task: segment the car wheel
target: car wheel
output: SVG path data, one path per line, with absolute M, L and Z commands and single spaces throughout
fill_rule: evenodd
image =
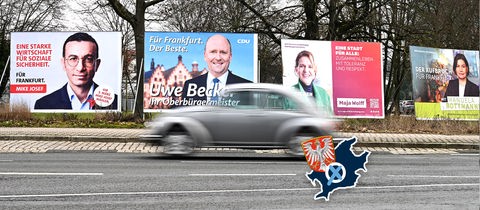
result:
M 174 155 L 187 155 L 193 152 L 194 148 L 194 143 L 193 139 L 188 133 L 184 132 L 173 132 L 166 135 L 163 140 L 164 152 L 165 154 Z
M 302 146 L 301 147 L 302 142 L 313 138 L 316 137 L 315 135 L 311 134 L 297 134 L 290 139 L 287 146 L 288 147 L 288 151 L 291 155 L 298 156 L 304 156 L 304 154 Z

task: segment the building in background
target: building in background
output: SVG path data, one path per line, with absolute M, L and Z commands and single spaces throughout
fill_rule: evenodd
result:
M 165 69 L 165 66 L 160 64 L 155 65 L 155 61 L 152 57 L 150 64 L 150 71 L 145 72 L 144 95 L 144 109 L 167 109 L 172 107 L 171 105 L 163 103 L 159 103 L 153 104 L 149 102 L 154 101 L 158 101 L 163 100 L 167 98 L 170 100 L 181 100 L 181 96 L 169 95 L 164 92 L 160 91 L 158 95 L 152 95 L 150 90 L 160 90 L 159 86 L 163 86 L 163 89 L 174 90 L 178 87 L 183 87 L 184 82 L 189 79 L 199 76 L 199 75 L 207 73 L 206 67 L 199 71 L 199 66 L 197 62 L 194 61 L 191 65 L 191 72 L 183 62 L 182 57 L 183 56 L 179 55 L 177 65 L 168 69 Z

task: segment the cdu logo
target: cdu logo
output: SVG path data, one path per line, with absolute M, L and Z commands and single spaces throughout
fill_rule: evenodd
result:
M 249 44 L 250 42 L 250 40 L 248 39 L 237 39 L 237 43 L 242 44 Z

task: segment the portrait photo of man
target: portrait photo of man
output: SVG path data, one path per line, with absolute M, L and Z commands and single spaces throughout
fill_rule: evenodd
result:
M 35 101 L 34 110 L 45 109 L 76 110 L 74 111 L 101 109 L 116 110 L 118 105 L 118 98 L 117 94 L 111 93 L 111 97 L 106 101 L 110 102 L 106 107 L 104 103 L 100 103 L 102 106 L 95 102 L 94 97 L 95 90 L 101 85 L 94 82 L 94 78 L 99 69 L 101 62 L 99 55 L 99 47 L 97 41 L 89 34 L 82 32 L 78 32 L 68 37 L 63 44 L 61 63 L 62 68 L 68 79 L 68 81 L 59 89 Z
M 219 34 L 216 34 L 209 37 L 206 42 L 204 50 L 204 58 L 207 64 L 208 69 L 208 73 L 201 75 L 185 81 L 182 92 L 182 99 L 196 101 L 200 100 L 205 101 L 215 100 L 218 95 L 218 90 L 222 90 L 226 85 L 240 83 L 251 83 L 252 81 L 246 79 L 236 75 L 229 68 L 232 58 L 232 49 L 230 41 L 224 36 Z M 206 89 L 205 93 L 197 94 L 200 92 L 195 91 L 191 91 L 191 89 L 197 90 L 202 87 Z

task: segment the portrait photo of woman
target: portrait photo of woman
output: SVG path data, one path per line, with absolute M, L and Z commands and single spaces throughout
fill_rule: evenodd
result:
M 454 57 L 453 66 L 453 71 L 457 79 L 449 80 L 447 88 L 445 94 L 445 100 L 448 101 L 448 96 L 467 97 L 479 97 L 479 86 L 469 80 L 468 77 L 470 73 L 470 68 L 467 60 L 464 54 L 459 53 Z

